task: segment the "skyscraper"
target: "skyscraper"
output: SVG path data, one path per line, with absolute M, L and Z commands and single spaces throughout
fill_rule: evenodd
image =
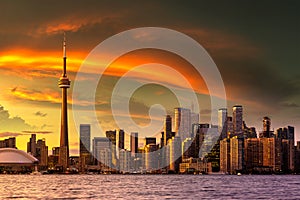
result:
M 64 36 L 63 47 L 63 72 L 59 80 L 59 86 L 62 90 L 62 97 L 61 118 L 61 127 L 60 142 L 59 163 L 59 164 L 65 172 L 68 167 L 69 167 L 69 151 L 68 132 L 68 125 L 67 104 L 67 89 L 70 88 L 70 82 L 67 76 L 66 67 L 66 58 L 67 60 L 66 53 L 66 41 Z
M 235 136 L 239 136 L 243 135 L 243 132 L 242 128 L 243 124 L 243 110 L 242 106 L 238 105 L 235 105 L 233 108 L 233 133 Z
M 91 152 L 90 145 L 91 134 L 90 129 L 90 124 L 80 124 L 80 138 L 79 155 L 80 171 L 85 171 L 87 165 L 91 164 L 92 160 L 90 150 Z
M 271 124 L 271 120 L 270 118 L 266 116 L 266 117 L 263 118 L 263 131 L 260 135 L 261 138 L 268 138 L 272 137 L 271 130 L 270 131 Z
M 135 155 L 138 151 L 138 134 L 137 132 L 133 132 L 132 134 L 131 132 L 130 141 L 130 145 L 131 155 L 134 156 L 135 156 Z
M 116 131 L 116 142 L 117 148 L 122 149 L 124 149 L 125 135 L 124 130 L 119 129 L 119 130 Z
M 39 164 L 41 168 L 46 169 L 47 169 L 48 161 L 48 146 L 46 146 L 46 142 L 45 139 L 39 139 L 36 144 L 36 157 L 39 161 Z
M 31 155 L 36 156 L 36 134 L 31 134 L 31 137 L 28 143 L 27 144 L 27 153 L 31 153 Z
M 172 138 L 172 119 L 170 115 L 167 115 L 165 119 L 164 128 L 164 141 L 163 146 L 167 145 L 167 141 Z
M 192 126 L 191 121 L 191 113 L 190 109 L 182 108 L 175 108 L 175 130 L 176 134 L 180 137 L 182 141 L 186 138 L 190 137 L 191 133 Z
M 90 152 L 90 140 L 91 136 L 90 129 L 90 124 L 80 124 L 80 154 L 89 154 Z
M 96 164 L 103 164 L 110 168 L 111 165 L 112 156 L 111 147 L 112 149 L 111 143 L 109 139 L 105 137 L 95 137 L 93 140 L 93 154 L 96 160 Z
M 225 108 L 223 108 L 218 110 L 218 129 L 221 139 L 223 139 L 227 137 L 227 109 Z

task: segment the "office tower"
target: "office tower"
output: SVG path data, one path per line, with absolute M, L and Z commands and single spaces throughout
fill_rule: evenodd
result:
M 290 126 L 286 127 L 277 129 L 276 135 L 276 139 L 277 138 L 281 140 L 282 154 L 282 170 L 287 173 L 293 171 L 295 167 L 294 164 L 294 154 L 295 150 L 294 145 L 294 127 Z
M 123 130 L 119 129 L 116 132 L 116 148 L 117 158 L 119 158 L 119 152 L 120 150 L 125 148 L 125 134 Z
M 164 143 L 161 145 L 163 146 L 167 145 L 167 141 L 172 138 L 172 119 L 170 115 L 167 115 L 165 119 L 164 126 L 164 134 L 163 139 L 164 137 Z
M 226 137 L 228 134 L 232 136 L 234 131 L 233 124 L 233 118 L 229 116 L 227 118 L 227 133 Z
M 31 156 L 32 154 L 35 158 L 36 154 L 36 134 L 31 134 L 31 138 L 30 139 L 28 143 L 27 141 L 27 153 L 31 153 Z
M 193 145 L 192 146 L 193 142 L 193 139 L 191 138 L 186 138 L 182 143 L 182 160 L 189 159 L 187 158 L 194 157 L 194 153 L 195 149 Z
M 148 144 L 147 144 L 144 149 L 145 149 L 145 169 L 149 172 L 150 172 L 157 169 L 158 167 L 158 159 L 159 161 L 158 154 L 157 149 L 158 149 L 156 144 L 152 143 Z
M 206 134 L 209 127 L 209 124 L 193 124 L 192 129 L 192 134 L 193 140 L 192 144 L 193 152 L 193 158 L 202 158 L 202 155 L 200 155 L 200 151 L 201 147 L 203 150 L 204 143 L 204 139 Z
M 233 107 L 233 135 L 236 136 L 242 136 L 243 134 L 242 125 L 243 127 L 243 110 L 242 106 L 238 105 L 237 105 Z
M 200 120 L 199 113 L 197 113 L 191 112 L 191 120 L 190 124 L 191 122 L 190 131 L 192 126 L 194 124 L 199 124 L 200 122 Z
M 119 147 L 120 151 L 122 149 L 124 149 L 125 143 L 125 135 L 124 130 L 119 129 L 119 130 L 116 131 L 116 142 L 117 150 Z
M 106 137 L 110 140 L 113 145 L 116 145 L 116 130 L 113 131 L 111 130 L 107 131 L 106 132 Z
M 247 127 L 244 129 L 244 133 L 245 139 L 250 138 L 257 138 L 257 135 L 255 127 Z
M 59 80 L 59 86 L 62 90 L 62 96 L 61 117 L 61 125 L 60 144 L 59 161 L 59 165 L 61 166 L 63 171 L 66 171 L 69 166 L 69 151 L 68 130 L 68 125 L 67 104 L 67 89 L 70 88 L 70 82 L 67 76 L 66 65 L 66 58 L 67 60 L 66 53 L 66 41 L 64 36 L 63 49 L 63 71 L 62 75 Z
M 36 148 L 36 157 L 39 161 L 39 166 L 44 169 L 47 169 L 48 163 L 48 146 L 46 146 L 46 142 L 45 139 L 39 139 L 38 141 L 37 139 Z
M 131 152 L 124 149 L 122 149 L 121 151 L 120 149 L 119 156 L 120 156 L 119 161 L 119 169 L 121 173 L 129 173 L 131 169 Z
M 10 137 L 10 138 L 2 140 L 0 140 L 0 148 L 16 148 L 16 138 L 14 137 Z
M 90 124 L 80 124 L 80 154 L 89 154 L 90 152 L 90 145 L 91 133 L 91 129 Z
M 80 124 L 80 136 L 79 157 L 79 161 L 80 171 L 85 171 L 86 166 L 92 164 L 91 153 L 90 154 L 91 149 L 90 145 L 91 141 L 91 128 L 90 124 Z
M 220 136 L 221 139 L 227 138 L 227 110 L 226 108 L 223 108 L 218 110 L 218 129 Z
M 112 165 L 112 153 L 111 148 L 112 150 L 111 142 L 108 138 L 104 137 L 95 137 L 93 140 L 93 154 L 96 160 L 95 161 L 96 164 L 100 165 L 102 171 L 106 171 L 110 169 Z
M 263 118 L 263 137 L 271 137 L 270 134 L 271 120 L 270 118 L 266 116 L 266 117 Z
M 154 137 L 146 137 L 145 140 L 146 144 L 144 145 L 152 144 L 156 144 L 156 138 Z
M 181 140 L 183 140 L 186 138 L 190 137 L 191 133 L 191 127 L 192 129 L 191 120 L 191 113 L 189 109 L 183 108 L 175 108 L 175 131 L 178 136 L 180 136 Z
M 220 171 L 224 173 L 230 173 L 230 142 L 230 138 L 225 138 L 221 140 L 220 141 Z
M 259 138 L 249 138 L 245 140 L 245 147 L 244 145 L 245 151 L 245 166 L 246 170 L 248 173 L 252 173 L 254 170 L 260 166 L 262 162 L 260 156 L 260 143 Z
M 298 174 L 300 173 L 300 141 L 298 141 L 297 144 L 297 146 L 295 146 L 295 153 L 294 168 L 294 172 Z
M 246 170 L 249 172 L 262 172 L 266 173 L 277 172 L 281 171 L 281 143 L 280 139 L 274 138 L 250 138 L 245 140 L 245 156 Z
M 179 136 L 175 136 L 168 142 L 169 148 L 169 170 L 173 171 L 174 172 L 178 172 L 179 170 L 179 165 L 181 161 L 181 138 Z
M 243 170 L 244 162 L 243 139 L 236 137 L 238 136 L 233 136 L 235 137 L 230 138 L 230 172 L 231 174 L 235 174 L 242 171 Z
M 138 134 L 137 132 L 133 132 L 132 134 L 131 132 L 130 141 L 130 145 L 131 155 L 134 156 L 135 156 L 135 155 L 138 151 Z

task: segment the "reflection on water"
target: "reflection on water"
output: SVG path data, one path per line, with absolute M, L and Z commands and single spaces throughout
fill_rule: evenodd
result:
M 213 198 L 230 199 L 234 198 L 247 199 L 255 199 L 259 198 L 270 199 L 300 199 L 300 176 L 283 175 L 279 176 L 271 175 L 267 176 L 251 175 L 246 176 L 212 175 L 44 175 L 40 176 L 24 175 L 0 175 L 0 199 L 8 198 L 33 199 L 47 198 L 70 199 L 152 199 L 194 199 Z

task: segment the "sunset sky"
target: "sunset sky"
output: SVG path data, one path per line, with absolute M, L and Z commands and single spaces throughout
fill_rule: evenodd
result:
M 62 69 L 62 49 L 63 31 L 67 36 L 67 65 L 69 79 L 73 81 L 80 66 L 91 50 L 104 40 L 120 32 L 139 27 L 160 27 L 172 29 L 184 33 L 198 42 L 206 49 L 218 67 L 225 85 L 229 112 L 231 116 L 231 107 L 236 104 L 244 105 L 244 119 L 248 126 L 255 126 L 258 132 L 262 130 L 262 117 L 267 116 L 271 117 L 273 129 L 289 125 L 296 126 L 296 140 L 300 140 L 300 27 L 300 1 L 294 1 L 180 1 L 42 1 L 16 1 L 2 0 L 0 4 L 0 119 L 0 139 L 16 136 L 18 149 L 26 150 L 26 143 L 29 139 L 31 132 L 36 132 L 38 139 L 45 138 L 50 150 L 54 146 L 59 146 L 60 122 L 60 104 L 61 92 L 57 85 Z M 99 119 L 105 129 L 117 129 L 110 114 L 110 97 L 113 86 L 120 77 L 134 66 L 155 62 L 170 66 L 177 70 L 189 80 L 205 108 L 209 103 L 207 87 L 201 77 L 195 75 L 189 63 L 176 55 L 164 51 L 148 49 L 129 53 L 117 59 L 105 73 L 99 84 L 104 87 L 98 89 L 96 106 Z M 166 107 L 167 113 L 172 115 L 173 109 L 178 104 L 168 89 L 155 85 L 148 85 L 135 93 L 131 103 L 133 119 L 139 124 L 149 124 L 148 114 L 149 106 L 159 102 Z M 86 107 L 86 102 L 71 102 L 72 84 L 69 93 L 69 118 L 71 154 L 78 154 L 78 137 L 73 118 L 72 103 Z M 154 73 L 153 78 L 160 79 L 160 75 L 165 74 L 163 70 L 154 72 L 144 71 L 137 73 L 135 78 L 142 81 Z M 163 76 L 166 82 L 180 88 L 182 86 L 171 76 Z M 204 108 L 200 114 L 201 123 L 207 122 L 209 110 Z

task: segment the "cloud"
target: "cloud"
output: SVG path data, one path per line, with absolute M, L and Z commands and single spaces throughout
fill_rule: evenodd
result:
M 22 133 L 31 134 L 49 134 L 54 132 L 51 131 L 22 131 Z
M 19 99 L 23 99 L 33 101 L 47 102 L 56 103 L 60 103 L 61 101 L 60 93 L 49 89 L 45 89 L 45 91 L 31 90 L 19 87 L 16 87 L 11 89 L 11 93 L 17 98 Z
M 35 114 L 34 112 L 34 115 L 42 117 L 46 117 L 47 115 L 47 113 L 43 113 L 39 111 L 38 110 Z
M 300 107 L 300 105 L 295 103 L 289 102 L 286 102 L 279 104 L 284 107 L 295 108 L 296 108 Z
M 23 135 L 22 133 L 14 132 L 1 132 L 0 134 L 0 138 L 5 137 L 15 137 Z
M 16 130 L 16 131 L 20 130 L 19 131 L 26 129 L 33 129 L 36 127 L 29 125 L 29 124 L 25 122 L 25 120 L 18 116 L 12 117 L 10 115 L 7 109 L 6 111 L 3 106 L 0 105 L 0 130 L 3 130 L 8 131 L 12 129 Z

